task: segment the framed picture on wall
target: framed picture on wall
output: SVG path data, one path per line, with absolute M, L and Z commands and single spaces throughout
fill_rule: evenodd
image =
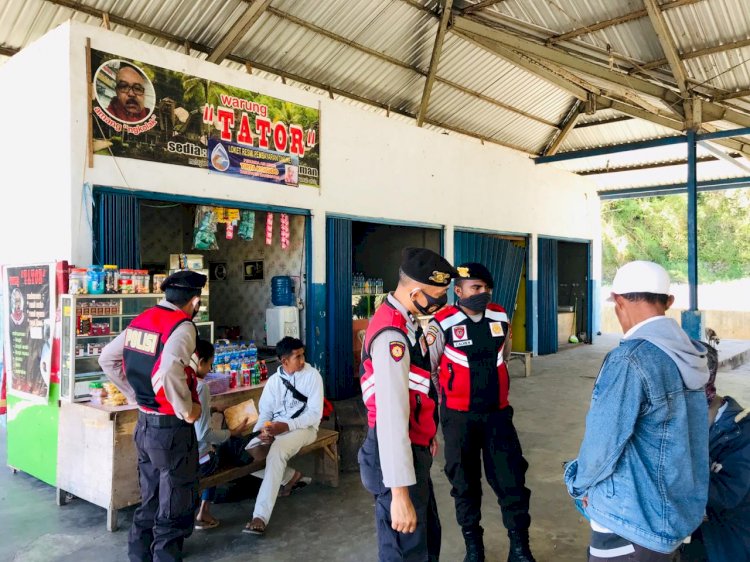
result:
M 254 260 L 250 261 L 243 261 L 243 275 L 244 281 L 251 281 L 262 280 L 264 279 L 263 264 L 264 264 L 263 260 Z
M 209 281 L 222 280 L 226 280 L 228 276 L 228 270 L 226 262 L 209 262 Z

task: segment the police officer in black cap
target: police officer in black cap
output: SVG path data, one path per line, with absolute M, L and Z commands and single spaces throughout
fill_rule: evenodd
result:
M 482 460 L 486 477 L 497 497 L 510 541 L 509 562 L 535 562 L 529 547 L 529 505 L 530 491 L 525 486 L 525 475 L 528 465 L 523 455 L 517 434 L 512 422 L 513 411 L 508 402 L 509 376 L 506 362 L 511 352 L 511 330 L 508 316 L 504 308 L 491 302 L 493 279 L 489 270 L 480 263 L 464 263 L 456 268 L 458 273 L 454 289 L 457 299 L 456 305 L 443 308 L 429 324 L 426 337 L 430 348 L 432 374 L 438 376 L 442 400 L 440 413 L 445 445 L 445 472 L 451 482 L 457 517 L 466 545 L 465 562 L 484 562 L 483 530 L 480 525 L 482 486 L 481 482 Z
M 437 390 L 430 377 L 430 358 L 426 340 L 417 316 L 433 314 L 446 304 L 448 286 L 457 272 L 443 257 L 426 248 L 406 248 L 403 253 L 398 287 L 376 311 L 368 326 L 363 344 L 360 378 L 363 399 L 368 411 L 368 434 L 359 452 L 360 471 L 363 485 L 374 496 L 379 562 L 439 560 L 441 532 L 430 473 L 432 458 L 437 452 L 435 437 L 437 429 Z
M 192 321 L 201 306 L 201 289 L 205 286 L 206 277 L 194 271 L 180 271 L 169 276 L 161 285 L 166 297 L 154 307 L 134 318 L 127 328 L 103 350 L 99 362 L 104 372 L 129 398 L 138 404 L 139 416 L 135 431 L 141 499 L 141 504 L 135 512 L 128 540 L 129 561 L 175 562 L 183 559 L 183 542 L 192 532 L 198 485 L 198 449 L 193 423 L 199 417 L 201 410 L 194 382 L 187 368 L 196 346 L 197 330 Z

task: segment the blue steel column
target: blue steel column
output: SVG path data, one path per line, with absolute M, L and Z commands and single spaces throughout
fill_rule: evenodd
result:
M 698 310 L 697 285 L 698 281 L 697 214 L 697 188 L 696 135 L 693 129 L 687 131 L 688 161 L 687 187 L 688 233 L 688 270 L 689 292 L 689 309 L 692 311 Z
M 699 340 L 703 338 L 703 315 L 698 309 L 698 254 L 697 231 L 697 172 L 696 149 L 696 135 L 695 130 L 687 130 L 688 161 L 687 190 L 688 202 L 687 206 L 688 216 L 688 270 L 689 292 L 689 309 L 682 312 L 682 326 L 689 337 Z

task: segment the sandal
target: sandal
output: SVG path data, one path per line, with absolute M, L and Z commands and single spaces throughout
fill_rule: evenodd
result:
M 218 519 L 213 519 L 208 521 L 200 520 L 196 520 L 194 526 L 194 530 L 205 530 L 212 529 L 218 527 L 220 523 Z
M 303 477 L 298 480 L 299 481 L 292 486 L 292 491 L 303 489 L 311 483 L 312 479 L 311 477 Z
M 258 535 L 262 536 L 265 532 L 266 528 L 266 523 L 262 519 L 258 518 L 254 518 L 252 521 L 248 522 L 242 531 L 244 533 Z

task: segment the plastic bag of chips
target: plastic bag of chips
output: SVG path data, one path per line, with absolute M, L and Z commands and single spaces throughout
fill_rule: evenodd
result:
M 216 238 L 217 220 L 215 209 L 210 206 L 197 206 L 194 226 L 193 249 L 200 250 L 214 250 L 219 248 L 218 243 Z

